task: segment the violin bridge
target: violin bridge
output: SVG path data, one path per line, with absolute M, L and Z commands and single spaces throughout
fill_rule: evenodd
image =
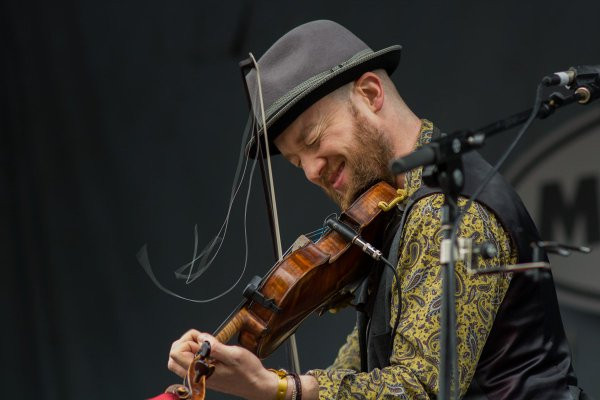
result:
M 291 246 L 291 251 L 293 252 L 303 247 L 313 242 L 309 239 L 309 238 L 304 235 L 300 235 Z

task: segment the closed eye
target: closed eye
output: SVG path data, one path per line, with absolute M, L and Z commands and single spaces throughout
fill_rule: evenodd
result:
M 305 143 L 305 146 L 308 148 L 313 147 L 319 144 L 321 139 L 323 135 L 324 129 L 319 129 L 314 131 L 316 132 L 310 136 Z

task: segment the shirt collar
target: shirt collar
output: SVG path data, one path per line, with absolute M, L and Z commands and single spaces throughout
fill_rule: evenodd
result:
M 421 185 L 422 167 L 420 167 L 407 172 L 405 181 L 406 183 L 405 188 L 407 191 L 407 197 L 411 196 L 418 190 Z M 431 141 L 434 128 L 434 124 L 430 121 L 426 119 L 422 119 L 421 122 L 422 122 L 418 138 L 417 139 L 414 150 L 418 149 Z

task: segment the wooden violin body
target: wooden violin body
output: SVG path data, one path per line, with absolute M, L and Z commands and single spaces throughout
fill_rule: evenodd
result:
M 248 299 L 214 334 L 217 340 L 225 344 L 238 333 L 238 343 L 261 358 L 265 358 L 278 348 L 298 327 L 306 317 L 315 311 L 336 303 L 336 298 L 347 296 L 348 291 L 356 286 L 369 272 L 372 264 L 362 250 L 346 241 L 341 235 L 334 231 L 330 231 L 316 242 L 309 241 L 304 245 L 283 257 L 250 292 L 244 291 Z M 389 213 L 382 211 L 381 202 L 390 203 L 397 195 L 396 190 L 388 184 L 380 182 L 365 192 L 339 217 L 339 221 L 351 227 L 366 240 L 377 245 L 380 235 L 389 219 Z M 190 398 L 197 400 L 204 399 L 205 377 L 202 371 L 206 371 L 207 355 L 199 352 L 189 367 L 187 380 L 190 387 Z
M 328 304 L 335 303 L 334 298 L 343 295 L 346 290 L 358 282 L 370 272 L 370 262 L 364 262 L 369 259 L 359 248 L 350 244 L 336 232 L 331 231 L 315 243 L 311 242 L 292 252 L 277 263 L 265 277 L 258 288 L 264 298 L 273 300 L 279 311 L 266 307 L 255 301 L 249 300 L 238 312 L 215 336 L 222 342 L 228 342 L 235 333 L 239 331 L 239 343 L 260 358 L 265 358 L 278 348 L 297 328 L 308 315 Z M 395 189 L 384 183 L 379 183 L 371 188 L 356 200 L 354 204 L 339 217 L 341 221 L 352 227 L 368 241 L 377 242 L 377 237 L 389 219 L 377 205 L 382 201 L 388 202 L 396 196 Z

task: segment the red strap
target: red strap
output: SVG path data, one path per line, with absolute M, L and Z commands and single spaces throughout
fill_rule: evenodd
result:
M 176 394 L 168 393 L 163 393 L 155 397 L 146 400 L 178 400 L 178 396 L 174 395 Z

